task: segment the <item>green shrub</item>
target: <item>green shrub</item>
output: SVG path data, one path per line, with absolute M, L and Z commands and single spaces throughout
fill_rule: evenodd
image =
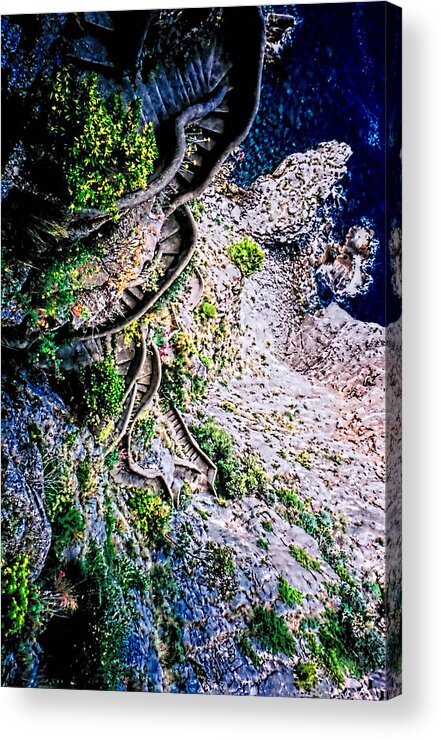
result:
M 372 616 L 369 612 L 360 589 L 356 586 L 344 582 L 338 585 L 338 604 L 336 608 L 326 607 L 319 627 L 318 635 L 325 652 L 331 654 L 334 660 L 350 671 L 355 677 L 360 677 L 373 670 L 383 667 L 385 662 L 385 643 L 379 632 L 372 627 Z
M 116 363 L 112 355 L 107 355 L 104 359 L 93 362 L 91 366 L 83 369 L 80 376 L 85 390 L 83 396 L 88 418 L 91 423 L 98 424 L 102 422 L 107 422 L 118 416 L 121 412 L 125 386 L 124 378 L 118 374 Z
M 299 590 L 294 588 L 289 584 L 287 580 L 281 577 L 279 581 L 279 596 L 283 602 L 292 607 L 301 603 L 305 595 Z
M 156 422 L 155 417 L 151 414 L 149 414 L 143 418 L 138 420 L 136 424 L 136 428 L 135 433 L 141 435 L 146 443 L 150 443 L 154 437 L 155 433 L 156 426 Z
M 199 309 L 199 313 L 201 317 L 206 321 L 212 320 L 216 317 L 217 313 L 217 309 L 215 305 L 208 301 L 203 301 Z
M 66 461 L 61 461 L 56 457 L 43 458 L 44 466 L 44 478 L 45 510 L 52 527 L 52 548 L 57 557 L 61 557 L 62 551 L 66 545 L 80 541 L 83 537 L 85 529 L 85 523 L 83 514 L 76 504 L 74 495 L 71 487 L 70 474 Z
M 254 637 L 266 648 L 275 653 L 283 652 L 289 657 L 295 653 L 296 649 L 295 641 L 284 619 L 277 614 L 273 609 L 258 606 L 255 611 L 250 626 L 250 635 Z
M 61 167 L 72 210 L 90 207 L 117 214 L 116 199 L 127 192 L 146 188 L 149 175 L 153 172 L 153 164 L 158 154 L 152 123 L 148 124 L 140 131 L 141 99 L 134 99 L 126 109 L 120 93 L 103 100 L 98 91 L 97 75 L 93 74 L 81 78 L 64 67 L 57 72 L 50 96 L 50 104 L 46 119 L 46 123 L 49 141 L 44 155 L 53 165 Z
M 298 662 L 295 667 L 296 683 L 297 687 L 306 691 L 310 691 L 316 687 L 318 681 L 317 674 L 317 665 L 313 662 L 308 661 L 306 662 Z
M 204 423 L 191 425 L 191 430 L 203 450 L 217 465 L 218 471 L 216 486 L 216 491 L 219 496 L 230 498 L 240 497 L 258 492 L 266 485 L 266 475 L 257 458 L 252 455 L 240 455 L 234 450 L 233 439 L 228 433 L 218 426 L 214 418 L 209 418 Z
M 263 538 L 258 538 L 256 543 L 259 548 L 265 551 L 268 551 L 269 547 L 269 544 L 267 540 Z
M 204 205 L 199 199 L 195 198 L 188 201 L 188 204 L 193 214 L 195 220 L 198 221 L 200 220 L 205 210 Z
M 263 266 L 265 258 L 264 252 L 251 239 L 245 238 L 239 242 L 231 245 L 227 248 L 227 253 L 231 260 L 240 270 L 244 277 L 248 277 L 254 273 L 261 270 Z
M 310 555 L 309 553 L 302 548 L 296 546 L 292 544 L 288 547 L 292 555 L 302 566 L 308 570 L 313 571 L 321 571 L 321 563 Z
M 241 651 L 242 655 L 250 660 L 253 666 L 256 670 L 260 667 L 261 663 L 261 659 L 252 646 L 249 640 L 243 632 L 239 637 L 237 642 L 239 650 Z
M 214 542 L 210 541 L 206 544 L 205 566 L 207 577 L 207 582 L 209 586 L 218 590 L 222 599 L 226 601 L 231 600 L 236 594 L 238 590 L 238 581 L 234 559 L 235 552 L 233 548 L 228 546 L 224 546 Z
M 131 488 L 130 491 L 130 497 L 128 503 L 130 509 L 134 515 L 138 527 L 147 540 L 153 544 L 161 544 L 168 529 L 171 512 L 170 507 L 162 501 L 161 497 L 146 489 Z
M 2 564 L 1 592 L 2 596 L 2 631 L 3 639 L 7 639 L 13 636 L 20 634 L 24 627 L 28 611 L 30 590 L 29 577 L 29 559 L 27 554 L 22 554 L 10 565 Z

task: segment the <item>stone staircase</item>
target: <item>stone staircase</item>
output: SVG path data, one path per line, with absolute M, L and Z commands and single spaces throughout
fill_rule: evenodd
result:
M 163 413 L 163 422 L 170 436 L 177 448 L 174 458 L 175 467 L 183 478 L 189 478 L 198 486 L 203 489 L 212 489 L 215 479 L 217 471 L 215 464 L 209 458 L 201 449 L 191 434 L 180 412 L 171 404 L 167 411 Z
M 98 72 L 102 92 L 109 93 L 119 88 L 127 104 L 136 96 L 142 99 L 142 123 L 152 122 L 156 134 L 160 153 L 160 162 L 146 190 L 126 195 L 119 199 L 118 208 L 122 210 L 158 196 L 155 207 L 167 215 L 187 200 L 200 194 L 230 152 L 247 134 L 258 105 L 265 35 L 262 14 L 257 7 L 224 9 L 222 24 L 211 45 L 195 44 L 191 59 L 179 64 L 160 64 L 143 79 L 138 66 L 137 73 L 121 69 L 121 43 L 117 43 L 119 31 L 114 19 L 118 14 L 103 13 L 82 13 L 83 35 L 70 41 L 69 59 L 80 68 Z M 154 39 L 149 39 L 147 31 L 151 14 L 138 12 L 129 31 L 141 48 L 131 57 L 139 58 L 144 43 L 154 45 Z
M 189 207 L 184 207 L 175 211 L 164 221 L 159 237 L 153 262 L 159 269 L 161 275 L 158 286 L 155 290 L 150 290 L 143 287 L 152 263 L 147 264 L 137 280 L 136 284 L 132 284 L 121 292 L 121 297 L 118 309 L 120 317 L 113 320 L 111 324 L 96 327 L 92 332 L 83 335 L 85 340 L 90 338 L 92 343 L 123 330 L 127 326 L 143 317 L 174 282 L 189 263 L 196 247 L 196 226 Z

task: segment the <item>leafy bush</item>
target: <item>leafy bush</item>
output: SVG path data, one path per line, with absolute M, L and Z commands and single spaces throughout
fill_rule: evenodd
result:
M 307 691 L 314 689 L 317 684 L 317 665 L 313 662 L 308 661 L 306 662 L 298 662 L 295 667 L 296 683 L 298 688 Z
M 205 206 L 199 199 L 195 198 L 188 201 L 188 204 L 196 221 L 200 220 L 205 210 Z
M 289 584 L 287 580 L 281 577 L 279 581 L 279 596 L 284 603 L 291 607 L 301 603 L 305 595 L 299 590 L 294 588 Z
M 254 273 L 261 270 L 265 259 L 265 255 L 258 245 L 248 238 L 245 238 L 239 242 L 231 245 L 227 248 L 227 253 L 231 260 L 239 269 L 244 277 L 248 277 Z
M 72 210 L 91 207 L 117 214 L 116 199 L 127 192 L 146 188 L 148 179 L 153 170 L 153 164 L 158 154 L 152 123 L 147 124 L 140 132 L 140 117 L 142 104 L 140 99 L 133 100 L 127 110 L 120 94 L 116 94 L 104 100 L 98 92 L 97 76 L 93 74 L 80 79 L 65 68 L 57 72 L 50 96 L 50 105 L 47 114 L 46 123 L 49 140 L 48 147 L 44 154 L 52 163 L 61 167 Z
M 141 435 L 146 443 L 150 443 L 155 435 L 156 423 L 155 418 L 152 414 L 148 414 L 148 415 L 141 419 L 136 422 L 136 426 L 135 433 Z
M 170 507 L 162 501 L 161 497 L 156 495 L 151 490 L 132 488 L 130 491 L 131 495 L 128 501 L 129 507 L 136 519 L 137 525 L 144 536 L 153 544 L 160 544 L 162 541 L 167 530 L 171 513 Z
M 238 581 L 234 559 L 235 552 L 233 548 L 209 541 L 206 546 L 206 550 L 205 563 L 207 575 L 207 582 L 210 587 L 218 589 L 220 595 L 223 600 L 230 600 L 237 593 L 238 587 Z
M 292 544 L 288 547 L 293 557 L 299 562 L 301 566 L 311 571 L 321 571 L 321 563 L 310 555 L 309 553 L 302 548 L 296 546 Z
M 203 301 L 199 309 L 199 313 L 202 318 L 206 321 L 212 320 L 216 317 L 217 313 L 217 309 L 215 305 L 208 301 Z
M 319 627 L 318 635 L 325 652 L 333 656 L 334 660 L 350 671 L 357 677 L 361 676 L 376 668 L 384 667 L 385 660 L 385 646 L 383 638 L 372 626 L 373 618 L 368 610 L 361 591 L 358 587 L 342 582 L 338 587 L 338 606 L 334 609 L 327 607 Z
M 65 546 L 73 542 L 78 542 L 84 536 L 85 524 L 83 513 L 76 504 L 72 489 L 70 485 L 69 474 L 66 463 L 61 461 L 57 457 L 43 458 L 44 464 L 44 479 L 45 509 L 52 528 L 52 548 L 59 558 Z
M 262 606 L 258 606 L 255 611 L 250 626 L 250 634 L 254 637 L 266 648 L 275 653 L 283 652 L 289 657 L 295 653 L 296 649 L 295 641 L 284 619 L 277 614 L 273 609 L 266 608 Z
M 27 554 L 22 554 L 10 565 L 2 564 L 1 592 L 2 596 L 2 631 L 3 639 L 7 639 L 20 633 L 24 627 L 28 609 L 30 588 L 29 579 L 29 559 Z
M 218 470 L 216 489 L 218 495 L 230 498 L 239 497 L 252 494 L 262 489 L 266 482 L 266 476 L 256 457 L 252 455 L 238 455 L 234 449 L 232 437 L 220 427 L 217 424 L 214 418 L 209 418 L 204 423 L 191 425 L 191 431 L 206 454 L 216 463 Z
M 87 411 L 88 420 L 92 423 L 107 422 L 120 414 L 122 407 L 122 400 L 124 395 L 125 385 L 124 378 L 119 375 L 114 358 L 109 354 L 104 359 L 93 362 L 91 366 L 83 369 L 80 376 L 84 387 L 84 401 Z

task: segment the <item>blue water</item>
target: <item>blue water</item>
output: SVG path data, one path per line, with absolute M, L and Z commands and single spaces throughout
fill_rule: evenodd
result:
M 349 171 L 343 182 L 347 201 L 334 215 L 341 241 L 351 225 L 366 221 L 374 230 L 379 243 L 371 273 L 373 279 L 367 290 L 351 299 L 337 299 L 356 318 L 383 324 L 396 319 L 400 312 L 400 302 L 391 289 L 388 243 L 391 225 L 400 224 L 400 193 L 399 157 L 401 142 L 398 127 L 400 120 L 400 38 L 397 23 L 389 23 L 387 37 L 392 78 L 388 80 L 392 92 L 386 109 L 385 47 L 385 3 L 347 3 L 310 5 L 273 6 L 264 10 L 294 15 L 297 22 L 283 53 L 283 59 L 276 69 L 264 67 L 260 108 L 250 133 L 243 146 L 245 158 L 235 166 L 234 177 L 243 187 L 248 187 L 257 176 L 272 171 L 286 157 L 296 151 L 305 151 L 321 142 L 335 139 L 349 144 L 354 152 L 348 163 Z M 318 284 L 323 305 L 335 298 L 324 284 Z M 388 182 L 389 200 L 386 212 L 386 160 L 393 166 Z

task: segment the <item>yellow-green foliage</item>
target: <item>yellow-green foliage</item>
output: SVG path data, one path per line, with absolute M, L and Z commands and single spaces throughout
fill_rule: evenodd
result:
M 171 512 L 170 506 L 164 503 L 160 496 L 154 494 L 151 490 L 132 488 L 130 497 L 128 501 L 129 506 L 136 519 L 138 527 L 144 536 L 152 543 L 160 543 L 167 531 Z
M 289 547 L 290 552 L 300 565 L 308 570 L 313 571 L 321 571 L 321 563 L 310 555 L 309 553 L 302 548 L 296 546 L 292 544 Z
M 91 74 L 80 80 L 64 68 L 57 72 L 51 93 L 47 124 L 50 143 L 46 154 L 52 162 L 60 165 L 70 199 L 71 210 L 92 207 L 117 214 L 116 199 L 127 192 L 145 188 L 158 152 L 151 122 L 140 131 L 141 99 L 134 99 L 127 109 L 119 93 L 103 100 L 98 90 L 97 75 Z
M 296 683 L 299 688 L 310 692 L 317 684 L 317 665 L 313 662 L 308 661 L 306 662 L 298 662 L 295 668 Z
M 105 422 L 119 415 L 123 398 L 125 385 L 124 380 L 118 373 L 115 361 L 111 355 L 107 355 L 104 359 L 93 362 L 91 366 L 85 369 L 82 373 L 82 379 L 84 387 L 84 399 L 89 419 L 93 423 Z
M 302 599 L 304 598 L 304 594 L 300 590 L 296 589 L 289 584 L 287 580 L 281 577 L 279 581 L 279 596 L 288 606 L 292 607 L 296 605 L 301 603 Z
M 2 565 L 1 591 L 2 595 L 2 633 L 4 639 L 17 635 L 21 632 L 24 626 L 28 610 L 30 593 L 29 576 L 29 559 L 27 554 L 22 554 L 10 565 Z
M 264 263 L 265 255 L 258 245 L 248 238 L 245 238 L 239 242 L 232 244 L 227 248 L 227 253 L 231 260 L 240 270 L 245 278 L 262 269 Z

